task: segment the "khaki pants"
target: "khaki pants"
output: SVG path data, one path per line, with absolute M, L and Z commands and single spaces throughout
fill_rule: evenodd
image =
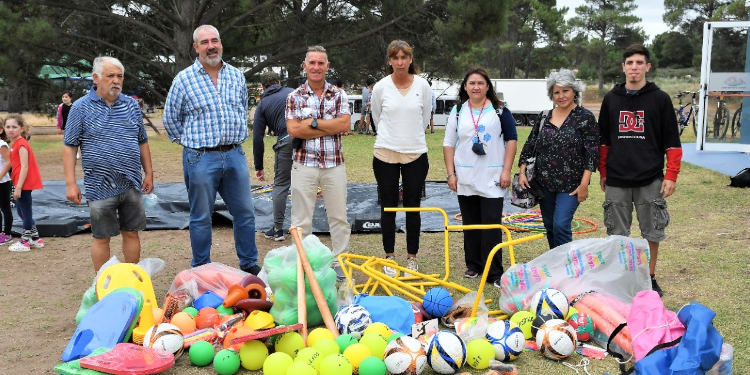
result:
M 291 177 L 292 204 L 291 211 L 291 225 L 301 227 L 304 236 L 312 233 L 312 220 L 317 198 L 317 187 L 321 188 L 329 225 L 334 257 L 344 252 L 348 249 L 350 233 L 350 226 L 347 220 L 347 182 L 345 165 L 329 168 L 308 167 L 294 161 L 292 166 Z

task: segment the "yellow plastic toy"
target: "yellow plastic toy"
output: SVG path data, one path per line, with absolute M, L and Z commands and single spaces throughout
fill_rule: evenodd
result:
M 138 265 L 130 263 L 119 263 L 108 267 L 103 271 L 97 280 L 96 285 L 96 293 L 99 300 L 111 292 L 119 288 L 126 287 L 134 288 L 142 293 L 144 298 L 144 303 L 150 303 L 152 307 L 158 307 L 151 279 L 147 272 Z

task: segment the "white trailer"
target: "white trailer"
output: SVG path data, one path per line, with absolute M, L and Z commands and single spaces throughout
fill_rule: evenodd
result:
M 500 96 L 515 118 L 517 126 L 527 124 L 531 126 L 535 125 L 538 120 L 538 114 L 545 110 L 553 109 L 553 102 L 548 98 L 546 83 L 546 79 L 491 79 L 495 90 Z

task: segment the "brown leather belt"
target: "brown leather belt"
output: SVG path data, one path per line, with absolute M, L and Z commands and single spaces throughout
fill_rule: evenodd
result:
M 208 147 L 200 148 L 201 151 L 210 152 L 226 152 L 231 150 L 238 146 L 238 144 L 230 144 L 228 145 L 221 145 L 214 147 Z

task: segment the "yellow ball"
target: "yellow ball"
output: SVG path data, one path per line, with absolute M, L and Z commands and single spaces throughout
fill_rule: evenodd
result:
M 376 333 L 386 339 L 391 336 L 392 332 L 390 328 L 385 324 L 381 322 L 376 322 L 369 325 L 364 331 L 363 335 L 367 335 L 369 333 Z
M 305 346 L 304 341 L 299 333 L 293 331 L 285 333 L 276 341 L 275 346 L 275 352 L 283 352 L 287 354 L 292 358 L 296 356 L 298 351 Z
M 345 350 L 343 354 L 349 361 L 355 369 L 358 368 L 360 363 L 366 358 L 373 355 L 368 347 L 361 343 L 357 343 L 349 346 Z
M 318 372 L 320 367 L 321 356 L 320 352 L 316 349 L 311 347 L 305 347 L 307 348 L 302 348 L 294 359 L 294 362 L 302 362 L 307 364 L 313 367 Z
M 326 357 L 321 361 L 320 368 L 320 374 L 329 375 L 352 375 L 353 370 L 352 365 L 347 358 L 340 354 L 334 354 Z
M 572 307 L 569 307 L 568 312 L 565 318 L 566 321 L 570 319 L 573 315 L 578 313 L 578 310 L 574 307 L 570 306 Z
M 292 357 L 287 354 L 283 352 L 275 352 L 266 358 L 263 364 L 263 375 L 286 375 L 288 368 L 292 365 L 293 361 Z
M 388 340 L 379 334 L 374 334 L 366 334 L 360 339 L 359 343 L 364 345 L 368 347 L 372 355 L 382 360 L 384 357 L 385 349 L 388 343 Z
M 467 359 L 467 363 L 472 367 L 476 369 L 485 369 L 489 367 L 490 360 L 495 359 L 495 351 L 493 346 L 485 339 L 475 339 L 468 343 L 466 347 Z
M 239 354 L 242 367 L 248 370 L 258 370 L 262 368 L 265 360 L 268 356 L 268 349 L 263 342 L 257 340 L 254 340 L 243 343 L 240 349 Z
M 320 327 L 314 329 L 308 334 L 307 341 L 307 346 L 310 347 L 314 345 L 318 340 L 325 338 L 335 339 L 333 333 L 329 330 L 325 328 Z
M 318 373 L 313 367 L 306 363 L 300 362 L 294 362 L 289 366 L 287 370 L 286 375 L 317 375 Z
M 332 354 L 339 354 L 339 347 L 335 340 L 326 338 L 317 340 L 313 346 L 320 354 L 321 358 L 325 357 Z
M 513 314 L 510 319 L 511 322 L 517 324 L 523 333 L 525 339 L 528 340 L 532 338 L 532 324 L 535 318 L 535 314 L 528 311 L 522 310 L 524 311 L 519 311 Z

